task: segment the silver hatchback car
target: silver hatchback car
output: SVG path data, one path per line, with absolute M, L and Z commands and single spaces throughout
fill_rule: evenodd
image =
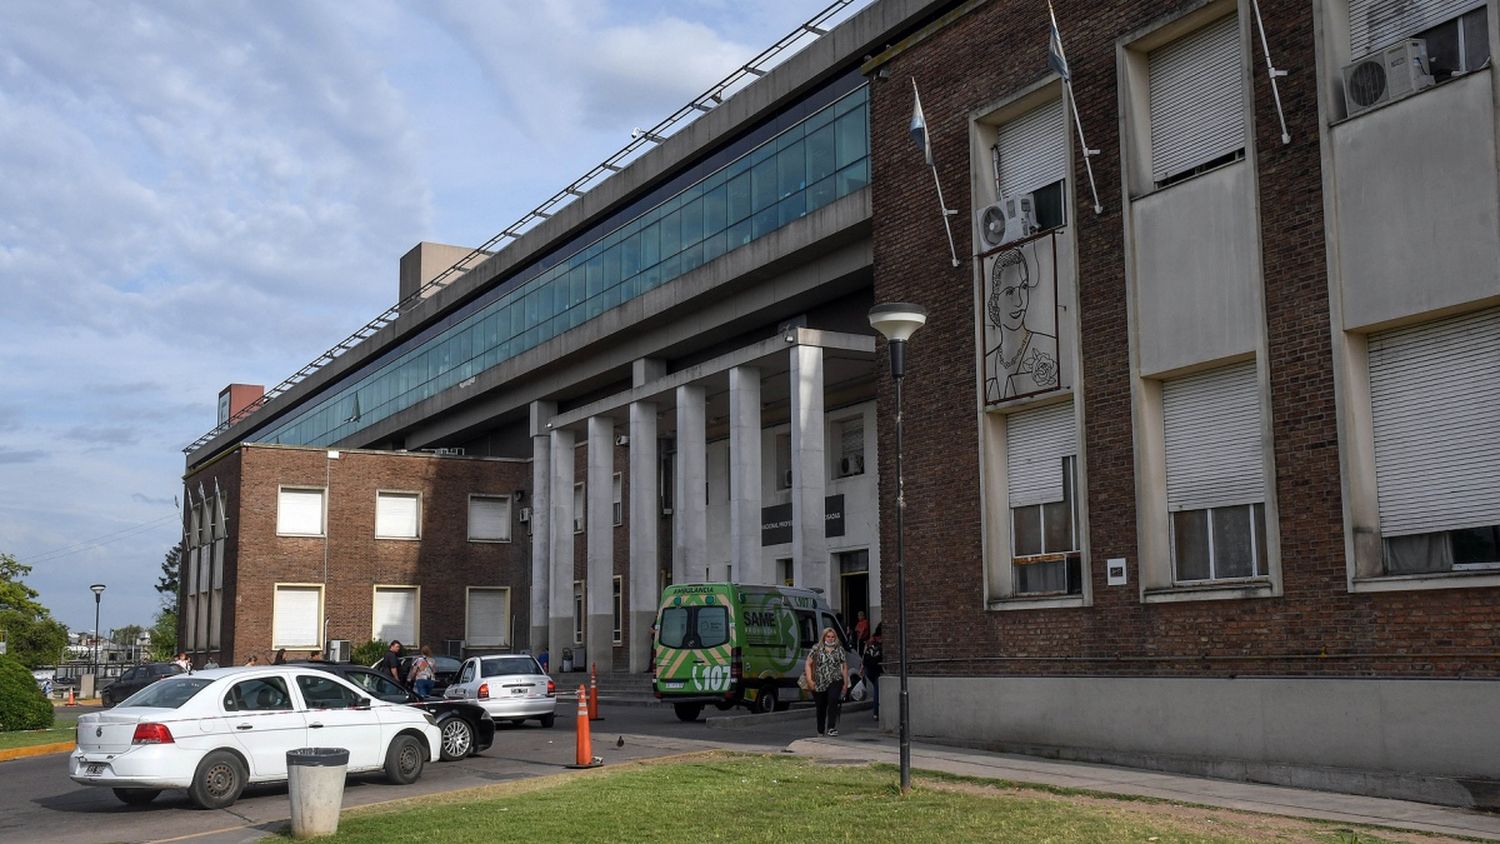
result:
M 518 725 L 529 719 L 538 719 L 543 727 L 552 727 L 555 721 L 556 685 L 532 656 L 523 654 L 500 655 L 472 657 L 464 662 L 455 681 L 443 692 L 446 699 L 470 700 L 482 706 L 495 722 L 508 721 Z

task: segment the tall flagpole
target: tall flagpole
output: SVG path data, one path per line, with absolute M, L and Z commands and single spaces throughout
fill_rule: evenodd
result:
M 1094 203 L 1093 210 L 1096 215 L 1101 214 L 1103 209 L 1099 199 L 1090 160 L 1092 156 L 1099 154 L 1099 150 L 1089 148 L 1085 139 L 1071 81 L 1071 74 L 1062 45 L 1060 30 L 1057 23 L 1051 0 L 1048 0 L 1049 16 L 1052 28 L 1051 39 L 1055 45 L 1057 57 L 1061 64 L 1059 71 L 1068 93 L 1068 98 L 1074 117 L 1087 174 Z
M 941 213 L 950 247 L 950 255 L 953 267 L 960 267 L 949 219 L 958 212 L 948 208 L 942 194 L 940 181 L 931 147 L 931 143 L 920 101 L 920 97 L 915 78 L 911 77 L 914 95 L 914 108 L 910 130 L 914 139 L 922 146 L 926 162 L 931 168 L 939 201 Z

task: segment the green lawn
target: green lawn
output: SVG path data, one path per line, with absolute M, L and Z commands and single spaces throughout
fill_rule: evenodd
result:
M 1327 824 L 1146 800 L 1119 800 L 1056 789 L 1036 790 L 956 778 L 919 776 L 909 798 L 899 798 L 894 770 L 861 766 L 831 766 L 785 757 L 710 754 L 687 761 L 620 765 L 578 776 L 552 777 L 417 799 L 344 813 L 336 840 L 365 842 L 452 841 L 701 841 L 768 842 L 803 841 L 914 842 L 936 841 L 1121 842 L 1376 842 L 1388 839 Z M 1397 832 L 1398 840 L 1423 840 Z
M 45 730 L 5 732 L 0 732 L 0 750 L 11 749 L 63 742 L 72 742 L 75 738 L 75 726 L 70 724 Z

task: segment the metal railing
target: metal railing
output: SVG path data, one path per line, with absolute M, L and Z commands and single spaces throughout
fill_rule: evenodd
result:
M 329 349 L 183 449 L 189 456 L 224 432 L 395 321 L 400 314 L 456 280 L 540 223 L 634 161 L 648 146 L 665 142 L 672 132 L 721 104 L 742 83 L 747 84 L 767 74 L 775 59 L 810 37 L 813 41 L 830 31 L 822 27 L 856 0 L 836 0 L 697 97 L 649 129 L 634 129 L 629 143 L 414 291 Z

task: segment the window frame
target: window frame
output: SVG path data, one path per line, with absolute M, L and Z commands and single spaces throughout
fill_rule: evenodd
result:
M 507 544 L 513 541 L 513 531 L 512 527 L 515 517 L 513 498 L 510 494 L 494 493 L 470 493 L 467 499 L 466 524 L 467 541 L 471 543 L 486 544 Z M 504 528 L 504 536 L 500 538 L 475 537 L 473 531 L 473 508 L 475 499 L 485 501 L 503 501 L 505 510 Z
M 402 638 L 403 645 L 413 645 L 421 641 L 421 586 L 416 584 L 390 583 L 376 583 L 371 586 L 372 603 L 371 608 L 371 631 L 370 638 L 388 642 L 394 637 L 385 637 L 381 635 L 378 616 L 378 597 L 381 592 L 408 592 L 412 594 L 413 606 L 412 634 L 411 643 Z
M 322 486 L 283 484 L 278 486 L 276 525 L 276 536 L 281 537 L 304 538 L 326 538 L 328 526 L 328 512 L 329 502 L 328 487 Z M 318 493 L 320 498 L 319 530 L 315 533 L 291 532 L 283 530 L 282 517 L 282 495 L 286 492 Z M 197 530 L 197 524 L 195 520 L 195 533 Z
M 390 489 L 377 489 L 374 525 L 374 539 L 382 540 L 420 541 L 423 534 L 422 530 L 425 506 L 424 497 L 422 491 Z M 383 498 L 398 499 L 413 499 L 416 507 L 414 533 L 410 536 L 398 534 L 381 534 L 380 503 Z
M 509 643 L 509 637 L 512 615 L 510 587 L 495 585 L 491 586 L 475 585 L 466 586 L 464 602 L 465 614 L 464 636 L 466 645 L 477 647 L 506 647 Z M 504 627 L 501 632 L 500 641 L 497 645 L 486 643 L 473 644 L 478 640 L 472 639 L 472 595 L 476 592 L 503 592 L 504 608 L 502 615 L 502 620 Z
M 274 582 L 272 586 L 272 620 L 271 627 L 272 649 L 302 650 L 323 649 L 324 643 L 324 629 L 323 621 L 326 616 L 326 591 L 323 583 L 293 582 Z M 277 592 L 283 589 L 316 590 L 318 597 L 317 619 L 314 625 L 316 632 L 316 641 L 309 643 L 288 643 L 276 640 L 277 630 Z
M 624 611 L 623 594 L 623 576 L 615 575 L 612 579 L 612 609 L 613 615 L 612 644 L 617 645 L 623 644 Z

